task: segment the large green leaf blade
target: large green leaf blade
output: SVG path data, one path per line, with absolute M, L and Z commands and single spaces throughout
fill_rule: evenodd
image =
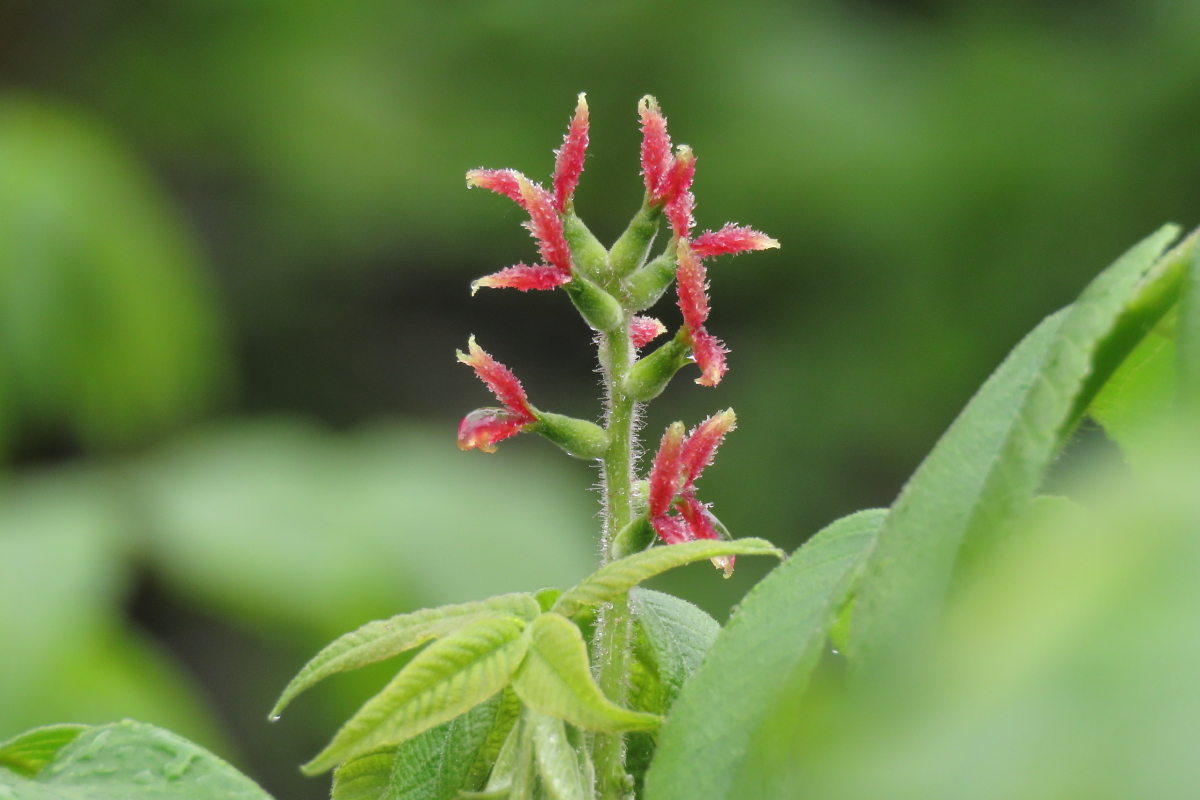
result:
M 74 740 L 59 749 L 32 780 L 0 768 L 0 797 L 8 796 L 24 800 L 168 800 L 270 800 L 269 796 L 251 780 L 211 753 L 176 735 L 151 725 L 127 720 L 121 722 L 88 728 L 78 733 Z M 69 726 L 56 726 L 64 736 Z
M 356 757 L 389 745 L 396 745 L 456 717 L 494 695 L 506 686 L 524 657 L 529 640 L 523 633 L 526 623 L 518 617 L 481 619 L 434 643 L 420 653 L 377 695 L 366 703 L 341 729 L 328 746 L 302 769 L 308 775 L 318 774 Z
M 433 639 L 441 637 L 485 617 L 513 616 L 530 621 L 541 612 L 538 602 L 530 595 L 519 593 L 499 596 L 482 601 L 421 610 L 387 619 L 369 622 L 358 629 L 339 638 L 323 649 L 307 663 L 286 687 L 270 714 L 273 720 L 298 695 L 326 677 L 385 660 Z
M 646 776 L 646 797 L 650 800 L 691 800 L 698 797 L 714 800 L 726 798 L 749 742 L 783 686 L 803 682 L 823 651 L 826 637 L 872 548 L 887 511 L 870 509 L 841 519 L 822 530 L 751 590 L 717 638 L 700 667 L 683 688 L 659 736 L 658 750 Z
M 535 711 L 557 717 L 586 730 L 614 733 L 655 728 L 661 721 L 658 716 L 624 709 L 608 700 L 591 675 L 586 645 L 578 628 L 565 617 L 557 613 L 547 612 L 536 619 L 530 627 L 528 654 L 514 678 L 513 687 L 523 702 Z
M 669 712 L 683 686 L 699 666 L 720 630 L 720 624 L 704 611 L 686 601 L 668 594 L 637 587 L 630 592 L 633 628 L 629 705 L 636 710 L 663 715 Z M 626 743 L 626 767 L 639 791 L 657 744 L 657 731 L 629 733 Z
M 933 629 L 957 560 L 985 548 L 1034 497 L 1045 472 L 1088 405 L 1114 371 L 1177 299 L 1194 237 L 1161 258 L 1163 250 L 1178 234 L 1178 228 L 1168 225 L 1135 246 L 1099 275 L 1071 306 L 1046 319 L 1017 346 L 966 407 L 902 491 L 881 530 L 856 601 L 848 654 L 855 669 L 869 669 L 907 651 Z
M 782 558 L 785 554 L 765 539 L 744 538 L 730 541 L 699 540 L 657 547 L 609 563 L 563 594 L 553 607 L 553 611 L 571 617 L 585 605 L 598 605 L 611 601 L 642 581 L 673 568 L 701 560 L 730 555 L 770 555 Z
M 36 777 L 43 767 L 64 747 L 72 742 L 89 728 L 85 725 L 60 724 L 47 726 L 31 730 L 0 744 L 0 766 L 8 769 L 20 775 L 30 778 Z

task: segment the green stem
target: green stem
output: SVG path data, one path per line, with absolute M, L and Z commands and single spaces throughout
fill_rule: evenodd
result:
M 624 393 L 625 379 L 634 361 L 635 354 L 626 320 L 619 329 L 605 336 L 601 349 L 601 361 L 605 378 L 607 422 L 609 446 L 603 460 L 604 482 L 604 533 L 602 557 L 605 564 L 612 559 L 613 538 L 633 519 L 633 499 L 636 402 Z M 628 595 L 622 595 L 603 610 L 597 633 L 598 683 L 609 699 L 624 706 L 628 682 L 630 609 Z M 625 768 L 624 740 L 622 734 L 597 734 L 594 740 L 593 753 L 596 770 L 598 796 L 604 800 L 623 800 L 631 795 L 632 785 Z

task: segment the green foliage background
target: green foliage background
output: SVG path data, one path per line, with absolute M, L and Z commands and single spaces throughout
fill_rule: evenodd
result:
M 510 442 L 494 457 L 454 450 L 453 424 L 486 396 L 452 355 L 471 332 L 521 376 L 538 406 L 586 417 L 598 412 L 587 334 L 561 295 L 466 291 L 469 280 L 532 254 L 514 207 L 462 187 L 463 171 L 483 164 L 545 176 L 578 90 L 590 93 L 593 146 L 576 204 L 601 238 L 612 239 L 638 204 L 636 98 L 649 91 L 661 99 L 676 138 L 697 149 L 700 227 L 735 219 L 775 235 L 784 249 L 713 266 L 713 329 L 732 346 L 730 379 L 711 392 L 681 381 L 654 409 L 646 434 L 732 404 L 740 421 L 703 488 L 735 536 L 764 536 L 789 549 L 844 512 L 890 504 L 900 484 L 1003 354 L 1046 313 L 1070 301 L 1099 268 L 1167 218 L 1191 225 L 1200 217 L 1200 5 L 1166 0 L 845 2 L 303 2 L 10 0 L 0 5 L 0 425 L 6 473 L 0 508 L 0 739 L 38 723 L 135 717 L 168 726 L 234 760 L 279 797 L 322 797 L 325 787 L 294 772 L 393 667 L 330 683 L 269 730 L 261 717 L 294 669 L 323 643 L 369 619 L 418 607 L 575 582 L 592 561 L 594 476 L 540 442 Z M 749 562 L 727 583 L 702 564 L 657 582 L 721 616 L 768 567 Z

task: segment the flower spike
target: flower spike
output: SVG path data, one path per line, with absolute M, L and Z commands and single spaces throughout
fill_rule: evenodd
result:
M 693 252 L 701 258 L 727 254 L 736 254 L 749 251 L 779 248 L 779 242 L 768 236 L 747 226 L 739 226 L 729 222 L 718 231 L 706 231 L 695 238 L 691 244 Z
M 641 148 L 641 169 L 647 194 L 652 205 L 664 203 L 669 185 L 669 177 L 673 161 L 671 141 L 667 131 L 667 120 L 662 114 L 654 97 L 646 94 L 639 102 L 638 108 L 643 136 Z
M 556 153 L 555 169 L 552 183 L 554 190 L 555 206 L 560 213 L 565 213 L 570 202 L 584 167 L 584 159 L 589 141 L 588 136 L 589 119 L 585 93 L 579 93 L 576 111 L 564 139 L 563 145 Z
M 665 325 L 658 319 L 645 316 L 634 316 L 630 323 L 630 335 L 634 347 L 639 349 L 667 331 Z

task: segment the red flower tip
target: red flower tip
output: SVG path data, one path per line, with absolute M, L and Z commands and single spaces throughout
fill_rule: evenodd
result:
M 543 265 L 528 266 L 524 264 L 518 264 L 495 273 L 476 280 L 471 285 L 473 295 L 480 287 L 497 288 L 515 288 L 523 291 L 553 289 L 570 281 L 571 277 L 555 267 Z
M 538 242 L 540 254 L 545 262 L 569 277 L 571 268 L 570 251 L 564 235 L 562 222 L 551 194 L 537 184 L 530 181 L 518 173 L 518 184 L 525 208 L 530 214 L 531 219 L 524 224 Z
M 529 421 L 505 409 L 491 408 L 481 408 L 470 413 L 463 419 L 458 428 L 457 443 L 459 448 L 465 451 L 476 447 L 488 453 L 496 452 L 495 443 L 521 432 Z
M 706 278 L 706 272 L 701 260 L 697 257 L 686 239 L 681 238 L 676 245 L 677 264 L 676 268 L 678 303 L 683 315 L 685 326 L 690 330 L 694 331 L 702 328 L 709 314 Z
M 681 470 L 684 491 L 690 489 L 706 467 L 711 464 L 716 451 L 726 435 L 736 427 L 736 415 L 732 409 L 727 409 L 708 418 L 693 429 L 689 434 L 683 446 L 681 457 Z
M 667 120 L 662 114 L 654 97 L 646 94 L 639 102 L 638 107 L 643 137 L 641 148 L 641 169 L 646 190 L 652 204 L 660 204 L 666 199 L 665 193 L 668 188 L 669 176 L 673 159 L 671 153 L 671 141 L 667 131 Z
M 648 509 L 652 521 L 666 514 L 678 490 L 682 466 L 682 455 L 685 436 L 685 429 L 682 423 L 676 421 L 667 430 L 662 439 L 649 475 L 649 488 Z
M 643 316 L 634 316 L 630 324 L 630 334 L 634 348 L 641 348 L 662 334 L 666 333 L 666 327 L 661 321 L 655 318 Z
M 675 504 L 687 526 L 692 539 L 702 539 L 717 540 L 721 538 L 714 526 L 711 515 L 706 505 L 701 503 L 691 494 L 686 494 Z
M 478 169 L 467 172 L 466 177 L 468 187 L 478 187 L 487 189 L 506 196 L 518 203 L 522 208 L 526 208 L 526 202 L 523 196 L 520 183 L 525 180 L 523 175 L 515 170 L 507 169 L 492 170 L 488 169 Z
M 677 544 L 689 541 L 693 538 L 686 522 L 682 517 L 662 515 L 651 518 L 651 524 L 660 538 L 668 545 Z
M 536 416 L 519 381 L 507 367 L 497 361 L 476 344 L 473 335 L 469 341 L 469 355 L 458 351 L 457 356 L 460 361 L 472 367 L 480 378 L 519 423 L 518 427 L 536 420 Z
M 727 370 L 725 355 L 729 352 L 723 342 L 701 327 L 690 332 L 694 360 L 701 370 L 701 375 L 695 380 L 698 384 L 711 387 L 716 385 L 720 382 Z
M 716 231 L 706 231 L 696 238 L 691 245 L 693 252 L 702 258 L 726 254 L 736 254 L 749 251 L 780 248 L 779 242 L 770 237 L 747 226 L 740 226 L 730 223 Z
M 695 224 L 693 216 L 695 205 L 695 198 L 690 189 L 695 173 L 695 157 L 689 146 L 682 145 L 677 149 L 668 180 L 665 209 L 675 235 L 686 240 Z
M 579 93 L 575 114 L 570 124 L 562 146 L 556 153 L 556 160 L 553 181 L 555 205 L 559 213 L 564 213 L 576 187 L 584 167 L 584 159 L 588 143 L 588 135 L 589 119 L 585 93 Z

